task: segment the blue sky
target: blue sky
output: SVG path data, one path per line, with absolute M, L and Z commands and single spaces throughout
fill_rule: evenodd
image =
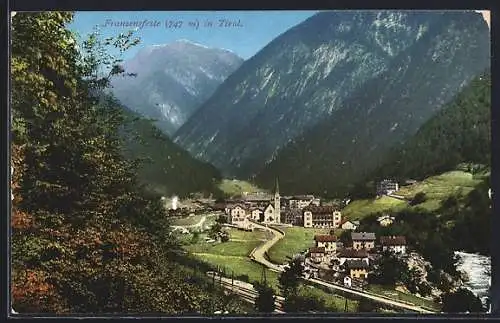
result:
M 132 57 L 142 47 L 155 44 L 164 44 L 180 39 L 187 39 L 207 46 L 227 49 L 234 52 L 244 59 L 250 58 L 277 36 L 313 15 L 316 11 L 194 11 L 169 11 L 99 12 L 75 12 L 75 19 L 68 27 L 84 38 L 97 24 L 104 37 L 112 36 L 135 28 L 123 26 L 125 22 L 142 22 L 146 20 L 146 24 L 134 34 L 141 38 L 141 43 L 127 52 L 124 57 L 126 59 Z M 240 22 L 240 27 L 220 27 L 220 19 L 225 19 L 232 22 Z M 182 25 L 177 24 L 178 28 L 167 28 L 166 21 L 182 21 Z M 204 27 L 205 21 L 213 21 L 212 27 Z M 190 24 L 197 21 L 199 26 Z

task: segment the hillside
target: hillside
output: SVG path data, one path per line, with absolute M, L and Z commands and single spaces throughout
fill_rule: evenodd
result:
M 411 178 L 419 179 L 448 170 L 452 169 L 462 162 L 491 165 L 491 75 L 487 73 L 476 78 L 448 104 L 438 113 L 421 127 L 417 133 L 400 147 L 395 148 L 381 168 L 374 173 L 378 177 Z
M 225 80 L 217 90 L 175 134 L 175 141 L 195 156 L 212 163 L 225 174 L 245 178 L 257 172 L 264 164 L 272 159 L 278 149 L 328 115 L 342 108 L 344 100 L 352 94 L 362 84 L 388 70 L 391 61 L 407 49 L 425 37 L 434 37 L 445 30 L 434 27 L 436 21 L 450 14 L 394 11 L 325 11 L 315 15 L 277 37 Z M 458 14 L 467 16 L 472 14 Z
M 142 118 L 136 113 L 124 108 L 126 119 L 126 125 L 124 130 L 126 142 L 125 155 L 130 159 L 143 159 L 139 171 L 139 179 L 155 192 L 167 196 L 174 194 L 181 196 L 196 192 L 219 193 L 217 186 L 221 178 L 217 169 L 211 165 L 192 158 L 189 153 L 176 145 L 149 120 Z
M 418 193 L 422 192 L 426 194 L 426 201 L 420 204 L 413 206 L 409 206 L 407 202 L 392 197 L 384 196 L 379 198 L 361 199 L 354 200 L 345 207 L 342 213 L 345 218 L 354 220 L 361 219 L 375 213 L 390 213 L 400 211 L 404 209 L 414 209 L 418 208 L 433 212 L 438 210 L 443 202 L 451 196 L 465 197 L 468 194 L 481 183 L 483 177 L 475 176 L 468 172 L 455 170 L 426 178 L 421 181 L 414 184 L 402 187 L 396 194 L 403 197 L 409 201 Z
M 112 79 L 113 93 L 122 103 L 144 116 L 157 120 L 155 124 L 168 135 L 172 135 L 215 90 L 229 75 L 241 65 L 243 59 L 229 51 L 216 48 L 211 48 L 185 40 L 179 40 L 171 43 L 144 47 L 132 58 L 124 62 L 123 67 L 129 73 L 135 73 L 137 77 L 116 77 Z
M 373 172 L 383 161 L 390 149 L 411 137 L 467 84 L 490 66 L 490 48 L 489 31 L 480 14 L 457 12 L 450 12 L 441 15 L 420 39 L 392 59 L 386 71 L 364 84 L 347 99 L 343 101 L 342 107 L 295 139 L 277 153 L 276 157 L 260 171 L 256 178 L 256 182 L 263 187 L 271 187 L 273 178 L 279 176 L 282 190 L 287 193 L 306 191 L 329 196 L 342 196 L 352 189 L 353 185 Z
M 418 193 L 424 193 L 426 200 L 413 206 L 403 201 L 386 196 L 376 199 L 362 199 L 353 201 L 343 209 L 342 213 L 345 218 L 361 220 L 361 227 L 357 230 L 374 232 L 378 235 L 406 235 L 412 245 L 420 245 L 419 249 L 425 246 L 426 251 L 431 258 L 437 258 L 433 254 L 432 243 L 437 243 L 434 247 L 444 248 L 450 251 L 459 250 L 472 253 L 480 253 L 484 255 L 490 255 L 491 235 L 491 218 L 492 214 L 491 201 L 488 197 L 488 190 L 491 186 L 489 172 L 474 175 L 468 172 L 455 170 L 427 178 L 415 184 L 403 187 L 396 193 L 410 200 Z M 395 217 L 395 223 L 387 227 L 380 226 L 376 220 L 381 214 L 389 214 Z M 427 241 L 431 236 L 433 239 L 428 246 Z
M 246 193 L 250 193 L 265 192 L 265 190 L 259 188 L 249 182 L 240 180 L 233 179 L 231 180 L 227 179 L 223 179 L 217 187 L 224 193 L 230 196 L 240 195 L 244 195 Z

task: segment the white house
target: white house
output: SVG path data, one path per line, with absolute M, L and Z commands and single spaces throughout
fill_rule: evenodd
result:
M 338 228 L 341 222 L 342 217 L 341 212 L 334 207 L 328 206 L 315 206 L 309 205 L 303 209 L 303 223 L 304 227 L 327 228 Z
M 369 260 L 368 253 L 365 249 L 361 249 L 359 250 L 351 248 L 343 248 L 345 249 L 341 249 L 338 253 L 337 256 L 339 260 L 339 264 L 342 265 L 347 261 L 360 261 L 358 260 L 364 261 L 368 264 L 369 264 Z
M 336 236 L 332 235 L 315 235 L 314 239 L 316 243 L 316 247 L 320 248 L 323 247 L 326 253 L 335 253 L 336 251 Z
M 395 219 L 396 218 L 388 215 L 383 215 L 379 217 L 378 216 L 377 220 L 381 226 L 388 226 L 392 224 L 394 221 Z
M 313 247 L 309 248 L 309 256 L 311 259 L 312 260 L 316 262 L 323 262 L 325 259 L 325 248 L 323 247 Z
M 385 179 L 377 184 L 377 195 L 389 195 L 399 190 L 399 185 L 396 181 Z
M 271 204 L 268 204 L 264 211 L 264 218 L 263 222 L 266 223 L 276 223 L 276 218 L 277 214 L 276 214 L 274 206 L 270 203 Z
M 238 205 L 237 205 L 230 209 L 230 212 L 231 216 L 235 216 L 244 217 L 246 216 L 246 211 L 242 206 Z
M 289 198 L 289 207 L 291 208 L 302 209 L 308 206 L 315 200 L 314 196 L 310 195 L 305 195 L 307 196 L 296 196 Z
M 343 282 L 345 287 L 351 288 L 352 286 L 352 278 L 350 276 L 346 275 L 344 278 Z
M 252 220 L 257 221 L 259 221 L 263 212 L 260 208 L 253 208 L 251 212 L 251 216 Z
M 342 221 L 340 225 L 340 228 L 344 230 L 350 230 L 355 231 L 358 227 L 359 225 L 359 221 L 353 221 L 345 219 L 345 220 Z
M 383 251 L 390 251 L 396 253 L 405 254 L 406 252 L 406 240 L 404 236 L 381 236 L 380 238 L 380 242 Z

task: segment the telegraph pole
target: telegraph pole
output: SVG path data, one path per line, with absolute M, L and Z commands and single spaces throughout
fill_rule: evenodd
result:
M 261 283 L 262 283 L 266 284 L 267 283 L 266 270 L 264 265 L 262 265 L 261 279 Z
M 231 276 L 231 286 L 232 284 L 231 288 L 231 291 L 235 292 L 234 291 L 234 271 L 233 269 Z

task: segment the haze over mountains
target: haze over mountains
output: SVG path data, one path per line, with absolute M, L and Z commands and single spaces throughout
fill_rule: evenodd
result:
M 271 188 L 278 175 L 281 189 L 286 193 L 306 192 L 330 195 L 344 194 L 354 183 L 363 179 L 384 162 L 391 148 L 403 143 L 412 136 L 475 77 L 490 69 L 490 39 L 488 25 L 482 14 L 471 11 L 338 11 L 319 13 L 285 32 L 245 62 L 234 54 L 225 50 L 211 49 L 186 41 L 144 49 L 124 66 L 127 72 L 139 72 L 136 80 L 119 80 L 115 82 L 115 95 L 127 106 L 145 116 L 159 119 L 157 125 L 196 158 L 214 165 L 227 177 L 250 178 L 266 188 Z
M 221 85 L 210 99 L 176 132 L 175 141 L 197 157 L 212 163 L 227 175 L 244 178 L 256 176 L 258 183 L 268 188 L 278 175 L 284 190 L 299 186 L 304 190 L 324 193 L 337 191 L 371 170 L 390 147 L 415 133 L 422 124 L 434 114 L 474 77 L 490 66 L 490 44 L 489 29 L 481 14 L 473 12 L 357 11 L 319 13 L 283 34 L 246 62 Z
M 112 82 L 114 95 L 126 106 L 144 116 L 157 120 L 156 125 L 167 134 L 172 134 L 214 91 L 225 79 L 231 73 L 239 67 L 243 60 L 231 51 L 215 48 L 211 48 L 186 40 L 179 40 L 172 43 L 161 45 L 148 46 L 139 51 L 136 56 L 124 63 L 125 70 L 129 73 L 137 73 L 136 77 L 115 78 Z

